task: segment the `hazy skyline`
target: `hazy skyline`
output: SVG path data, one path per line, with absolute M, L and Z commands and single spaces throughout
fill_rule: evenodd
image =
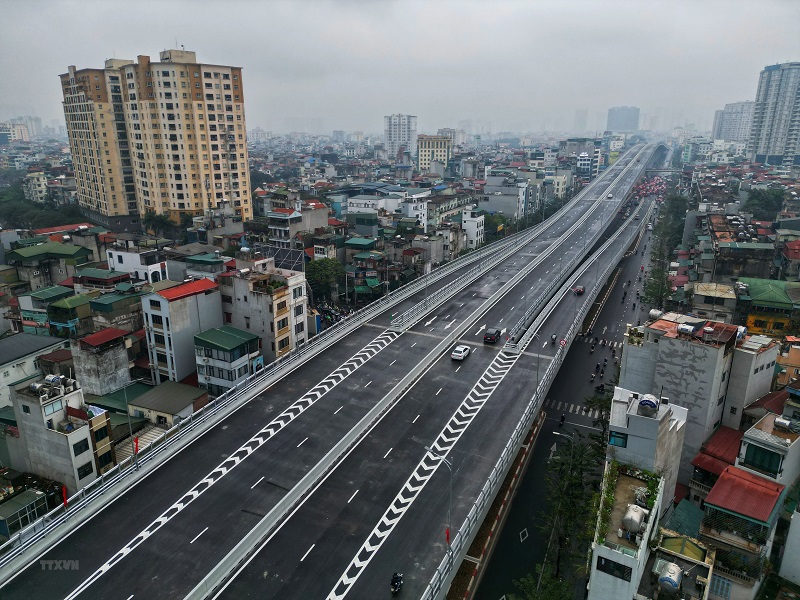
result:
M 608 107 L 622 105 L 639 106 L 646 126 L 694 123 L 701 129 L 710 129 L 715 110 L 730 102 L 754 99 L 759 73 L 768 64 L 800 60 L 800 40 L 795 31 L 800 19 L 800 3 L 791 0 L 759 2 L 703 1 L 503 1 L 493 2 L 433 0 L 426 2 L 381 0 L 212 2 L 208 0 L 124 3 L 116 1 L 49 2 L 0 0 L 5 23 L 0 60 L 0 119 L 29 114 L 63 123 L 58 75 L 74 64 L 77 68 L 102 67 L 105 59 L 148 55 L 157 62 L 159 50 L 184 47 L 197 53 L 197 61 L 242 66 L 248 128 L 260 127 L 278 133 L 304 128 L 328 134 L 335 129 L 381 133 L 386 113 L 417 114 L 420 134 L 470 121 L 474 131 L 527 131 L 572 129 L 578 110 L 586 110 L 589 130 L 604 129 Z

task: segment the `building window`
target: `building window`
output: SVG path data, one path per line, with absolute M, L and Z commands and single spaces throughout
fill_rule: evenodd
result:
M 110 436 L 109 435 L 108 426 L 104 426 L 94 432 L 94 438 L 95 442 L 98 442 Z
M 737 412 L 737 408 L 735 407 L 730 407 L 730 414 L 735 415 Z
M 165 337 L 161 334 L 154 334 L 154 339 L 155 343 L 164 345 L 165 343 Z
M 77 469 L 78 475 L 78 479 L 80 480 L 84 478 L 93 473 L 93 466 L 91 462 L 88 462 Z
M 745 454 L 744 462 L 745 466 L 761 471 L 773 477 L 777 476 L 781 462 L 781 455 L 754 444 L 750 443 L 747 447 Z
M 122 264 L 123 262 L 123 258 L 121 254 L 118 254 L 117 256 L 117 260 L 118 264 Z
M 281 319 L 277 322 L 277 327 L 279 331 L 287 327 L 288 327 L 288 319 L 289 318 L 285 317 Z
M 149 303 L 150 303 L 150 308 L 158 310 L 160 310 L 161 306 L 160 302 L 158 300 L 152 299 L 151 299 Z
M 23 413 L 28 414 L 30 414 L 30 408 L 28 405 L 24 404 L 22 404 L 22 407 Z
M 295 324 L 295 333 L 302 333 L 304 330 L 304 323 L 302 322 Z
M 76 457 L 85 452 L 88 451 L 89 447 L 88 440 L 85 439 L 73 444 L 73 452 Z
M 98 457 L 98 464 L 100 469 L 112 463 L 113 461 L 113 453 L 110 451 L 103 454 Z
M 732 583 L 732 581 L 713 573 L 710 584 L 710 592 L 720 598 L 727 600 L 730 598 Z
M 303 315 L 304 311 L 304 309 L 303 305 L 299 305 L 295 307 L 295 316 L 299 316 Z
M 622 564 L 604 557 L 598 555 L 596 565 L 597 570 L 623 580 L 629 582 L 631 581 L 632 573 L 632 569 Z
M 290 342 L 289 338 L 287 337 L 278 341 L 278 348 L 279 350 L 283 350 L 289 346 Z
M 609 437 L 609 445 L 625 448 L 627 447 L 627 442 L 628 436 L 627 434 L 613 431 L 611 431 Z
M 151 320 L 153 325 L 162 325 L 163 322 L 163 318 L 159 315 L 151 315 Z

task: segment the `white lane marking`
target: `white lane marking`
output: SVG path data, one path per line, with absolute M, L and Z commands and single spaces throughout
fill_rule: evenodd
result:
M 389 366 L 392 366 L 396 361 L 396 359 L 392 361 Z
M 258 480 L 251 486 L 251 490 L 255 488 L 265 477 L 263 476 Z
M 525 298 L 524 294 L 523 296 L 520 297 L 520 300 L 524 300 Z
M 206 527 L 190 541 L 190 544 L 193 544 L 201 535 L 207 531 L 209 527 L 208 526 Z
M 415 423 L 419 419 L 420 415 L 419 414 L 413 419 L 412 424 Z
M 327 596 L 327 600 L 343 600 L 387 539 L 410 506 L 414 503 L 433 475 L 442 464 L 441 457 L 447 456 L 518 359 L 520 355 L 508 356 L 502 350 L 496 356 L 431 445 L 434 453 L 426 452 L 389 507 L 381 517 L 377 523 Z
M 456 373 L 460 370 L 461 366 L 460 364 L 455 371 Z
M 307 442 L 308 437 L 305 438 L 305 439 L 300 442 L 297 446 L 299 448 L 306 440 Z
M 303 562 L 308 555 L 315 546 L 315 544 L 312 544 L 311 546 L 306 552 L 300 560 L 300 562 Z
M 464 305 L 464 303 L 460 303 L 460 305 L 458 306 L 463 307 Z
M 341 406 L 332 414 L 337 414 L 338 412 L 342 410 L 343 406 Z
M 443 318 L 446 320 L 450 318 L 450 314 L 449 314 L 445 317 Z
M 393 448 L 390 448 L 383 457 L 385 460 L 391 452 Z
M 511 310 L 512 312 L 515 308 L 515 306 L 512 306 Z
M 426 326 L 426 327 L 432 324 L 437 318 L 438 317 L 434 316 L 428 321 L 423 325 Z
M 417 343 L 418 342 L 414 342 L 411 346 L 413 348 Z
M 129 600 L 130 600 L 135 597 L 134 596 L 133 594 L 131 595 L 126 599 Z
M 368 381 L 364 386 L 365 388 L 369 386 L 371 384 L 372 380 Z
M 502 318 L 498 321 L 501 322 L 505 319 L 503 318 Z
M 277 433 L 287 426 L 336 386 L 399 337 L 396 332 L 386 331 L 377 337 L 291 405 L 226 459 L 132 539 L 69 594 L 64 600 L 74 600 L 101 577 L 204 493 L 267 442 Z
M 473 293 L 472 297 L 475 297 L 477 293 Z
M 348 500 L 347 503 L 349 504 L 355 497 L 359 491 L 360 490 L 356 490 Z
M 442 390 L 444 388 L 440 388 L 436 393 L 437 394 L 434 394 L 438 396 Z

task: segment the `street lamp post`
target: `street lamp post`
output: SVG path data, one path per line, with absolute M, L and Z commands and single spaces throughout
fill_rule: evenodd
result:
M 452 463 L 443 455 L 428 446 L 424 446 L 426 451 L 446 465 L 449 471 L 449 493 L 448 516 L 447 538 L 448 552 L 452 561 L 452 549 L 450 544 L 452 528 L 451 530 L 452 521 L 451 523 L 452 511 L 452 484 L 453 476 Z

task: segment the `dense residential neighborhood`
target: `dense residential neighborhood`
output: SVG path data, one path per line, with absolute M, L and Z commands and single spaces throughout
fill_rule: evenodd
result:
M 0 126 L 0 544 L 116 469 L 136 469 L 139 455 L 152 450 L 220 402 L 255 384 L 262 373 L 304 353 L 317 337 L 416 281 L 437 281 L 430 275 L 487 248 L 499 252 L 539 225 L 562 217 L 565 207 L 600 178 L 649 143 L 669 159 L 641 166 L 643 174 L 623 197 L 604 192 L 599 202 L 613 203 L 616 221 L 639 229 L 626 257 L 642 263 L 633 281 L 617 272 L 604 283 L 592 319 L 619 293 L 626 311 L 624 331 L 591 375 L 595 403 L 574 411 L 595 415 L 588 429 L 600 431 L 599 491 L 585 492 L 587 477 L 574 477 L 573 435 L 563 492 L 586 510 L 581 527 L 591 532 L 583 551 L 588 599 L 659 598 L 659 588 L 684 598 L 754 600 L 772 573 L 800 586 L 800 294 L 800 90 L 800 62 L 769 66 L 761 73 L 756 101 L 730 103 L 716 112 L 711 132 L 689 127 L 652 130 L 634 106 L 609 107 L 605 131 L 591 134 L 585 126 L 559 132 L 477 132 L 467 125 L 419 132 L 416 114 L 387 114 L 382 132 L 274 133 L 246 125 L 242 67 L 202 63 L 183 47 L 133 59 L 107 59 L 102 67 L 68 67 L 60 76 L 66 127 L 44 127 L 37 116 L 18 116 Z M 606 352 L 606 337 L 586 318 L 574 343 Z M 785 121 L 780 112 L 792 115 L 791 138 L 779 145 L 768 133 Z M 577 542 L 565 534 L 558 537 L 554 573 Z M 503 324 L 490 341 L 512 345 L 520 340 Z M 548 331 L 549 344 L 558 351 L 574 341 Z M 575 307 L 586 286 L 566 290 Z M 471 346 L 451 357 L 469 364 Z M 781 94 L 766 93 L 780 82 Z

